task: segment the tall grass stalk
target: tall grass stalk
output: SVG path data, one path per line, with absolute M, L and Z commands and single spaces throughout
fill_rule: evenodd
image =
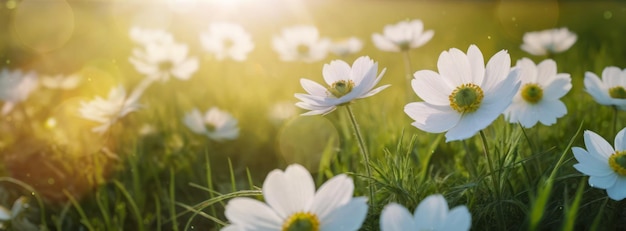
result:
M 369 185 L 369 197 L 370 195 L 369 202 L 371 206 L 375 205 L 374 191 L 374 187 L 372 174 L 368 151 L 362 136 L 359 126 L 356 121 L 356 119 L 350 105 L 346 105 L 346 108 L 358 142 L 361 153 L 362 154 L 367 173 Z
M 408 49 L 403 51 L 402 50 L 404 64 L 405 74 L 405 81 L 406 91 L 405 93 L 407 101 L 408 102 L 412 101 L 412 88 L 411 81 L 413 77 L 410 54 Z

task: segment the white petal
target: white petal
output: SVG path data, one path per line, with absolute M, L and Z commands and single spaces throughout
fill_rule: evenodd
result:
M 488 92 L 497 85 L 500 81 L 503 81 L 505 77 L 509 76 L 511 67 L 510 64 L 511 62 L 510 57 L 506 50 L 501 50 L 493 56 L 487 63 L 485 73 L 485 77 L 481 85 L 484 91 Z
M 622 176 L 620 176 L 612 187 L 606 189 L 609 197 L 614 200 L 618 201 L 622 200 L 626 198 L 626 177 Z
M 616 151 L 626 151 L 626 127 L 624 128 L 618 132 L 618 133 L 615 137 L 615 143 L 614 141 Z
M 329 86 L 332 86 L 332 84 L 340 80 L 349 80 L 351 71 L 351 67 L 345 62 L 341 60 L 334 60 L 329 63 L 330 64 L 325 64 L 322 71 L 323 77 L 326 82 Z
M 185 115 L 183 119 L 183 123 L 191 130 L 195 133 L 199 134 L 203 134 L 206 133 L 207 129 L 206 128 L 203 120 L 202 115 L 198 109 L 194 108 L 193 110 Z
M 269 206 L 283 219 L 294 213 L 308 210 L 314 197 L 315 187 L 313 180 L 309 172 L 303 167 L 300 165 L 295 164 L 288 166 L 285 172 L 277 169 L 270 172 L 267 176 L 262 188 L 264 197 Z
M 491 124 L 503 111 L 495 110 L 483 106 L 476 111 L 472 113 L 468 113 L 464 114 L 458 122 L 453 128 L 449 129 L 445 136 L 446 136 L 446 142 L 458 140 L 463 140 L 469 138 L 473 136 L 481 130 L 485 128 Z
M 301 79 L 300 82 L 305 91 L 310 94 L 312 95 L 325 96 L 327 95 L 327 90 L 321 85 L 315 82 L 308 79 Z
M 351 200 L 346 204 L 341 207 L 337 208 L 328 214 L 327 218 L 320 221 L 320 231 L 334 231 L 338 230 L 347 231 L 355 231 L 359 229 L 362 225 L 366 217 L 368 208 L 367 202 L 367 198 L 363 197 L 358 197 Z
M 354 82 L 355 85 L 362 85 L 361 81 L 364 80 L 372 82 L 375 80 L 378 69 L 378 64 L 371 59 L 367 56 L 361 56 L 355 60 L 352 66 L 350 74 L 351 78 Z M 366 87 L 374 87 L 369 85 Z
M 0 222 L 5 221 L 7 221 L 11 219 L 11 215 L 9 210 L 1 206 L 0 207 Z
M 380 220 L 380 225 L 381 231 L 401 231 L 416 230 L 416 225 L 412 215 L 406 208 L 398 204 L 394 203 L 390 203 L 384 207 L 381 213 Z
M 585 72 L 584 83 L 585 89 L 594 99 L 596 101 L 600 104 L 605 105 L 612 105 L 610 96 L 608 94 L 608 89 L 595 73 L 589 72 Z
M 562 97 L 569 92 L 572 87 L 570 75 L 568 74 L 559 74 L 558 76 L 547 85 L 542 85 L 544 86 L 543 93 L 543 99 L 548 100 L 554 100 L 558 99 Z
M 341 174 L 332 178 L 323 184 L 319 189 L 315 195 L 313 201 L 312 206 L 310 211 L 316 214 L 320 220 L 329 219 L 328 215 L 334 210 L 342 206 L 348 202 L 352 197 L 354 189 L 354 184 L 351 178 L 347 177 L 345 174 Z
M 589 182 L 590 186 L 597 188 L 605 189 L 613 187 L 616 184 L 618 177 L 616 174 L 609 174 L 611 175 L 601 176 L 590 176 L 589 178 Z
M 384 37 L 380 34 L 373 34 L 372 36 L 372 40 L 375 46 L 379 49 L 383 51 L 394 52 L 399 52 L 400 50 L 399 48 L 396 44 Z
M 407 115 L 415 121 L 412 125 L 424 131 L 432 133 L 440 133 L 448 130 L 455 126 L 461 118 L 461 115 L 448 106 L 439 106 L 433 105 L 423 102 L 413 102 L 415 103 L 410 103 L 405 106 L 404 110 Z
M 591 131 L 588 130 L 584 132 L 584 138 L 585 146 L 587 150 L 590 154 L 604 157 L 603 159 L 609 160 L 608 159 L 615 151 L 611 145 L 603 138 L 597 134 Z
M 456 86 L 451 86 L 447 84 L 437 73 L 429 70 L 421 70 L 414 73 L 414 78 L 411 82 L 413 89 L 418 96 L 424 101 L 434 105 L 451 105 L 448 97 L 452 92 Z
M 188 80 L 192 75 L 194 73 L 198 70 L 198 66 L 199 66 L 197 58 L 190 58 L 185 61 L 181 63 L 180 63 L 171 70 L 172 74 L 176 77 L 181 80 Z
M 464 231 L 470 230 L 471 226 L 471 215 L 466 206 L 458 206 L 451 210 L 446 217 L 445 221 L 439 229 L 443 231 L 448 230 L 461 231 L 466 230 Z
M 369 97 L 374 95 L 385 89 L 386 89 L 386 88 L 391 86 L 389 83 L 388 85 L 384 85 L 375 89 L 374 89 L 362 96 L 358 97 L 360 99 Z
M 572 150 L 574 156 L 579 163 L 574 165 L 574 168 L 586 175 L 593 176 L 605 176 L 610 175 L 615 173 L 608 164 L 608 160 L 604 162 L 594 157 L 582 148 L 578 147 L 573 147 Z
M 518 67 L 519 73 L 519 77 L 523 84 L 528 83 L 537 83 L 537 68 L 533 61 L 528 58 L 523 58 L 519 60 L 518 60 L 516 64 L 517 69 Z
M 621 79 L 621 71 L 622 70 L 617 67 L 613 66 L 609 66 L 604 69 L 602 73 L 602 81 L 605 85 L 605 86 L 609 88 L 617 86 L 619 86 L 621 82 L 620 77 Z
M 542 80 L 549 79 L 556 75 L 557 73 L 557 66 L 555 61 L 551 59 L 546 59 L 537 65 L 537 76 Z M 539 83 L 539 79 L 535 80 Z
M 564 103 L 558 100 L 542 100 L 537 104 L 537 108 L 539 117 L 538 118 L 541 123 L 547 126 L 549 126 L 556 123 L 557 119 L 563 117 L 567 113 L 567 109 Z
M 268 229 L 279 230 L 282 226 L 282 219 L 269 207 L 265 204 L 253 199 L 240 197 L 242 198 L 235 198 L 230 200 L 226 206 L 225 211 L 225 215 L 231 223 L 241 227 L 241 228 L 254 227 L 258 230 Z
M 414 219 L 417 226 L 417 230 L 434 230 L 442 225 L 449 211 L 448 207 L 447 202 L 443 196 L 439 194 L 435 194 L 427 197 L 419 204 L 415 211 L 414 215 Z
M 456 86 L 466 83 L 472 83 L 472 71 L 467 56 L 463 52 L 456 48 L 452 48 L 447 52 L 443 51 L 439 57 L 437 65 L 440 74 L 442 78 L 446 78 L 451 80 L 454 84 Z
M 483 56 L 481 52 L 477 46 L 472 44 L 468 49 L 467 56 L 468 60 L 469 60 L 472 73 L 472 82 L 478 84 L 482 83 L 485 76 L 485 65 Z

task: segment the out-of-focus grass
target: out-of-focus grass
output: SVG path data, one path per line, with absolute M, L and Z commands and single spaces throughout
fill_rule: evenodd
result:
M 574 140 L 574 146 L 583 146 L 581 137 L 573 137 L 579 124 L 611 140 L 612 109 L 596 104 L 584 90 L 582 82 L 585 70 L 599 74 L 607 65 L 626 67 L 626 47 L 623 42 L 626 31 L 626 5 L 618 2 L 544 2 L 368 1 L 283 1 L 251 2 L 238 8 L 218 8 L 216 4 L 203 3 L 179 13 L 162 2 L 68 1 L 74 20 L 55 24 L 62 29 L 71 24 L 71 35 L 66 41 L 42 32 L 40 40 L 28 38 L 28 26 L 15 27 L 26 7 L 9 9 L 7 0 L 0 3 L 0 59 L 2 67 L 37 71 L 40 75 L 79 72 L 85 80 L 78 90 L 61 92 L 43 89 L 34 93 L 23 105 L 31 125 L 20 110 L 3 119 L 0 136 L 0 149 L 5 163 L 26 163 L 35 157 L 52 156 L 52 160 L 43 159 L 17 171 L 28 174 L 39 166 L 47 166 L 38 177 L 45 178 L 46 169 L 58 170 L 56 186 L 66 181 L 73 185 L 89 184 L 73 192 L 77 201 L 48 204 L 45 208 L 50 229 L 73 230 L 90 226 L 96 229 L 138 229 L 177 230 L 189 226 L 203 231 L 220 227 L 211 217 L 224 221 L 223 206 L 226 201 L 213 199 L 239 195 L 259 195 L 256 190 L 271 169 L 282 168 L 287 164 L 279 147 L 287 145 L 307 145 L 301 149 L 322 150 L 308 155 L 325 156 L 319 169 L 310 169 L 318 179 L 318 185 L 335 174 L 347 172 L 356 178 L 357 195 L 367 195 L 364 170 L 346 113 L 342 108 L 322 118 L 305 117 L 293 122 L 272 122 L 268 116 L 272 104 L 285 101 L 295 103 L 294 93 L 304 92 L 299 83 L 300 77 L 322 82 L 322 65 L 340 57 L 331 55 L 325 60 L 313 63 L 281 62 L 270 46 L 272 37 L 286 26 L 305 24 L 318 26 L 322 36 L 337 38 L 356 36 L 365 42 L 364 49 L 356 55 L 342 58 L 350 63 L 359 55 L 368 55 L 387 71 L 380 84 L 393 84 L 390 88 L 373 97 L 355 102 L 353 107 L 364 134 L 376 171 L 377 205 L 371 208 L 364 230 L 376 230 L 380 209 L 392 200 L 413 209 L 421 199 L 433 193 L 443 193 L 452 206 L 467 204 L 472 213 L 474 230 L 486 230 L 516 227 L 525 229 L 532 225 L 531 211 L 542 211 L 537 228 L 550 230 L 566 227 L 589 229 L 594 221 L 609 229 L 623 224 L 624 210 L 618 202 L 607 201 L 604 191 L 580 185 L 582 176 L 571 167 L 573 163 L 568 147 L 568 140 Z M 371 33 L 381 33 L 384 26 L 406 19 L 422 19 L 426 29 L 435 30 L 435 37 L 424 46 L 411 51 L 412 70 L 435 69 L 440 51 L 455 47 L 465 51 L 470 44 L 477 44 L 487 59 L 501 49 L 507 49 L 513 62 L 525 56 L 538 62 L 547 57 L 531 57 L 519 48 L 523 32 L 564 26 L 578 34 L 578 42 L 565 53 L 555 55 L 559 72 L 571 73 L 573 89 L 562 99 L 568 107 L 568 114 L 551 127 L 541 126 L 523 130 L 517 125 L 498 120 L 486 130 L 497 173 L 489 173 L 478 137 L 461 142 L 444 143 L 439 134 L 428 134 L 413 127 L 403 110 L 405 104 L 404 69 L 401 54 L 378 51 L 371 42 Z M 190 55 L 200 58 L 200 70 L 188 81 L 172 80 L 150 86 L 141 99 L 142 109 L 129 115 L 113 127 L 108 136 L 101 137 L 88 131 L 94 125 L 77 117 L 75 110 L 80 101 L 106 94 L 113 85 L 121 84 L 131 89 L 143 78 L 127 61 L 133 45 L 127 32 L 132 25 L 166 28 L 179 41 L 190 45 Z M 201 49 L 198 36 L 212 21 L 227 20 L 241 23 L 252 35 L 256 46 L 246 62 L 217 61 Z M 183 114 L 195 107 L 204 110 L 215 105 L 233 114 L 239 121 L 241 135 L 236 141 L 214 142 L 190 132 L 181 122 Z M 553 179 L 554 185 L 542 208 L 532 207 L 543 188 L 543 180 L 549 177 L 562 152 L 566 157 Z M 36 189 L 57 190 L 45 179 L 26 178 Z M 3 184 L 3 189 L 14 194 L 27 192 L 13 185 Z M 67 180 L 83 174 L 80 169 L 91 171 L 93 175 L 84 180 Z M 48 128 L 44 124 L 50 117 L 60 121 L 56 127 Z M 144 126 L 152 126 L 154 133 L 141 135 L 139 131 Z M 45 44 L 60 45 L 57 49 L 41 51 Z M 620 113 L 617 127 L 624 126 L 625 113 Z M 6 176 L 16 169 L 11 166 L 3 166 Z M 291 139 L 280 139 L 283 131 L 290 131 Z M 195 209 L 205 209 L 192 219 Z M 8 198 L 0 198 L 3 205 L 9 205 Z M 107 146 L 109 153 L 98 150 Z M 58 130 L 70 130 L 60 135 Z M 306 139 L 316 142 L 296 142 Z

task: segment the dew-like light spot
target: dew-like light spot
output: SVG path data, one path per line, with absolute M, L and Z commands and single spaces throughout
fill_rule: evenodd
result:
M 74 14 L 70 5 L 65 0 L 48 0 L 44 1 L 38 0 L 24 0 L 16 7 L 12 25 L 18 39 L 26 46 L 42 53 L 48 52 L 59 48 L 65 45 L 73 34 L 74 28 Z

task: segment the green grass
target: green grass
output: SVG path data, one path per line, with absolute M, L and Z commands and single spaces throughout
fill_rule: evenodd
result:
M 586 70 L 599 74 L 607 66 L 626 67 L 626 23 L 625 4 L 617 2 L 587 2 L 511 3 L 439 1 L 292 1 L 271 6 L 243 7 L 244 13 L 232 14 L 223 9 L 210 8 L 184 13 L 162 13 L 162 19 L 170 19 L 164 26 L 181 42 L 189 44 L 190 54 L 200 59 L 200 70 L 188 81 L 172 80 L 150 86 L 142 97 L 143 109 L 128 115 L 102 137 L 89 131 L 95 124 L 80 118 L 76 112 L 80 101 L 106 95 L 110 88 L 120 83 L 131 89 L 143 78 L 127 60 L 134 45 L 127 36 L 128 28 L 139 20 L 137 15 L 158 7 L 157 3 L 124 3 L 116 1 L 70 1 L 74 16 L 73 34 L 62 48 L 42 53 L 29 48 L 12 25 L 17 11 L 0 4 L 0 50 L 3 67 L 37 71 L 42 74 L 79 72 L 86 79 L 79 89 L 68 91 L 41 89 L 0 122 L 0 156 L 4 164 L 0 168 L 0 186 L 0 205 L 8 208 L 19 195 L 32 195 L 30 206 L 25 215 L 32 224 L 48 230 L 217 230 L 227 224 L 223 209 L 229 198 L 241 196 L 262 199 L 260 188 L 267 173 L 273 169 L 284 169 L 291 160 L 297 160 L 310 170 L 318 186 L 335 175 L 347 172 L 356 182 L 355 196 L 369 196 L 369 182 L 348 115 L 342 108 L 326 116 L 296 117 L 280 122 L 271 121 L 267 115 L 275 102 L 298 102 L 292 94 L 304 92 L 298 79 L 308 78 L 321 83 L 322 65 L 340 57 L 329 55 L 326 60 L 312 63 L 282 63 L 270 46 L 272 36 L 285 26 L 314 23 L 322 35 L 334 38 L 357 36 L 366 43 L 360 54 L 344 58 L 349 64 L 360 55 L 368 55 L 387 71 L 380 84 L 392 84 L 389 88 L 374 96 L 352 104 L 371 161 L 376 197 L 362 230 L 378 230 L 380 212 L 386 203 L 397 202 L 412 210 L 427 196 L 436 193 L 443 194 L 451 206 L 467 205 L 472 214 L 472 230 L 613 230 L 624 225 L 624 203 L 607 199 L 605 191 L 589 187 L 585 177 L 573 168 L 572 146 L 584 147 L 581 130 L 592 130 L 613 143 L 613 109 L 598 104 L 584 91 L 583 78 Z M 371 33 L 380 32 L 385 25 L 412 18 L 423 19 L 426 29 L 435 30 L 435 37 L 424 46 L 410 51 L 412 70 L 436 69 L 437 58 L 442 51 L 455 47 L 465 51 L 470 44 L 477 44 L 487 59 L 503 48 L 509 51 L 512 62 L 527 56 L 537 62 L 547 57 L 532 57 L 519 49 L 523 32 L 565 26 L 578 34 L 578 41 L 569 51 L 555 55 L 559 72 L 571 73 L 573 88 L 562 100 L 568 106 L 568 114 L 549 127 L 541 125 L 528 129 L 498 119 L 484 131 L 494 171 L 490 172 L 479 135 L 467 140 L 447 143 L 441 134 L 430 134 L 414 128 L 402 108 L 407 105 L 402 54 L 378 51 L 371 42 Z M 197 37 L 211 22 L 219 19 L 240 22 L 253 36 L 256 46 L 246 62 L 218 61 L 203 52 Z M 239 119 L 240 137 L 235 141 L 215 142 L 191 132 L 181 123 L 183 114 L 196 106 L 203 111 L 215 105 Z M 618 129 L 626 126 L 626 113 L 620 112 L 617 119 Z M 145 125 L 153 126 L 155 132 L 141 136 L 138 131 Z M 57 125 L 52 128 L 45 126 L 48 118 L 55 118 Z

